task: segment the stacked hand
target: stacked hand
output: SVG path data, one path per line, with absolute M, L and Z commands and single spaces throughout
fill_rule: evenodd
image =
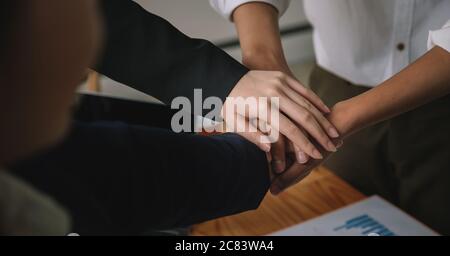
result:
M 322 162 L 324 157 L 335 150 L 341 143 L 337 129 L 333 125 L 326 117 L 330 113 L 330 109 L 324 104 L 320 98 L 294 78 L 286 74 L 291 72 L 271 71 L 250 71 L 241 79 L 231 92 L 224 105 L 222 113 L 226 123 L 235 126 L 227 128 L 236 131 L 236 127 L 251 127 L 255 129 L 238 130 L 239 134 L 256 144 L 262 150 L 266 152 L 271 166 L 271 177 L 272 181 L 271 192 L 277 194 L 286 188 L 296 183 L 308 175 L 312 169 Z M 259 115 L 261 108 L 266 108 L 265 113 L 270 113 L 273 109 L 279 110 L 279 123 L 263 115 Z M 243 99 L 255 98 L 254 103 L 239 109 L 239 104 L 247 104 L 252 101 L 232 101 L 239 97 Z M 278 105 L 274 106 L 270 99 L 274 97 L 278 99 Z M 273 137 L 274 133 L 278 135 L 274 141 Z M 264 105 L 258 99 L 264 99 Z

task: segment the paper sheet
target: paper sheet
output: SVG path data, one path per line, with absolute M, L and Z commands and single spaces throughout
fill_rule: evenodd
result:
M 308 221 L 284 230 L 271 234 L 274 236 L 364 236 L 393 236 L 397 235 L 404 236 L 434 236 L 438 234 L 399 209 L 378 196 L 372 196 L 372 197 Z

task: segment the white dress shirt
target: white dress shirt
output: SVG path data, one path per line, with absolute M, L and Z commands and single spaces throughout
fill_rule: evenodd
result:
M 440 29 L 450 18 L 450 0 L 304 0 L 305 12 L 314 29 L 313 35 L 316 58 L 319 65 L 325 69 L 353 83 L 368 86 L 375 86 L 392 76 L 422 55 L 427 51 L 427 37 L 429 47 L 437 45 L 450 52 L 450 21 L 444 28 Z M 256 2 L 253 0 L 210 0 L 211 5 L 221 14 L 229 19 L 235 7 L 248 2 Z M 260 1 L 273 5 L 282 15 L 288 6 L 290 0 L 266 0 Z

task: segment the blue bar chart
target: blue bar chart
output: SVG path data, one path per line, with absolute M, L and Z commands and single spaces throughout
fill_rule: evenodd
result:
M 380 197 L 375 195 L 348 206 L 339 209 L 329 213 L 272 234 L 279 236 L 419 236 L 435 236 L 439 234 L 424 225 L 392 204 Z
M 360 229 L 362 235 L 366 235 L 391 236 L 395 236 L 395 233 L 390 230 L 386 227 L 373 218 L 367 214 L 365 214 L 352 218 L 346 221 L 344 225 L 334 228 L 334 231 L 354 229 Z

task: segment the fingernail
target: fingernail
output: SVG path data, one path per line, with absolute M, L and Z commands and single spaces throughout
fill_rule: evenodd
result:
M 313 156 L 317 159 L 323 159 L 323 157 L 321 153 L 316 149 L 314 149 L 312 153 L 313 153 Z
M 329 107 L 324 104 L 325 110 L 326 108 L 327 113 L 330 113 L 331 111 Z
M 339 148 L 343 145 L 343 141 L 341 140 L 340 139 L 337 143 L 336 147 Z
M 273 186 L 272 186 L 270 190 L 273 195 L 277 195 L 283 191 L 277 186 L 275 185 Z
M 275 171 L 277 173 L 282 173 L 284 171 L 285 167 L 285 162 L 281 160 L 273 160 L 272 163 L 272 167 Z
M 298 157 L 298 159 L 299 163 L 303 164 L 307 162 L 308 160 L 307 155 L 303 152 L 301 151 L 297 153 Z
M 331 127 L 330 129 L 329 127 L 329 134 L 332 138 L 336 138 L 339 137 L 339 133 L 338 132 L 335 128 Z
M 336 152 L 337 150 L 336 146 L 335 146 L 330 140 L 327 144 L 329 150 L 333 151 L 331 152 Z
M 262 144 L 262 147 L 263 151 L 268 153 L 268 151 L 269 153 L 271 148 L 270 144 Z

